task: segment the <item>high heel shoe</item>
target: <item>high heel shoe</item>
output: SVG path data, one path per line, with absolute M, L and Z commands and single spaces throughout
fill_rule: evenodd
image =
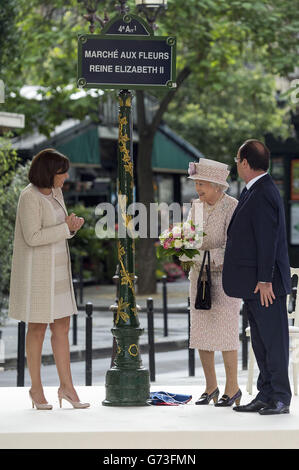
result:
M 210 394 L 206 393 L 206 392 L 202 394 L 200 398 L 195 402 L 195 405 L 208 405 L 212 398 L 215 404 L 218 402 L 219 391 L 218 387 Z
M 63 399 L 69 402 L 73 407 L 73 408 L 80 409 L 87 408 L 91 405 L 88 403 L 83 403 L 79 401 L 78 402 L 72 401 L 60 388 L 58 391 L 58 396 L 60 407 L 61 409 L 62 405 L 62 399 Z
M 240 404 L 242 393 L 240 389 L 239 389 L 237 393 L 232 397 L 227 396 L 229 395 L 224 394 L 219 401 L 219 402 L 214 405 L 217 407 L 228 407 L 233 405 L 235 402 L 238 407 Z
M 37 403 L 33 398 L 31 394 L 31 392 L 29 389 L 29 395 L 32 402 L 32 408 L 36 407 L 37 410 L 50 410 L 54 407 L 50 404 L 47 404 Z

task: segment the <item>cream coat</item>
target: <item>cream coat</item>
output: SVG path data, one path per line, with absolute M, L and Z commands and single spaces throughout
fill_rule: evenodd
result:
M 54 319 L 54 277 L 55 265 L 54 244 L 61 240 L 73 238 L 66 223 L 56 224 L 56 218 L 55 211 L 50 201 L 40 196 L 37 187 L 30 183 L 22 191 L 19 198 L 16 217 L 10 284 L 9 309 L 8 313 L 9 317 L 26 322 L 41 323 L 52 323 Z M 68 215 L 65 205 L 61 188 L 52 188 L 53 197 L 61 204 L 66 216 Z M 74 313 L 78 313 L 72 283 L 70 285 Z M 69 275 L 72 280 L 69 246 L 67 245 Z

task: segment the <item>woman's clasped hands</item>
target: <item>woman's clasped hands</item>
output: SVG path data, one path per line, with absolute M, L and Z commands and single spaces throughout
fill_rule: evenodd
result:
M 76 214 L 72 213 L 70 215 L 66 217 L 65 221 L 67 224 L 71 232 L 77 231 L 81 228 L 85 221 L 84 222 L 84 218 L 80 217 L 77 217 Z

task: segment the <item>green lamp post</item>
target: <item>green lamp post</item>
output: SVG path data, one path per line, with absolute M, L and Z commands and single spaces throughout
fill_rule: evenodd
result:
M 106 397 L 102 404 L 106 406 L 145 406 L 149 404 L 150 390 L 149 372 L 143 367 L 139 349 L 139 337 L 144 332 L 140 326 L 135 291 L 135 244 L 131 222 L 133 216 L 128 215 L 127 209 L 133 202 L 134 176 L 133 157 L 133 144 L 132 133 L 133 129 L 132 114 L 132 93 L 127 89 L 122 89 L 118 94 L 119 106 L 118 122 L 119 126 L 118 141 L 118 194 L 119 216 L 118 223 L 119 227 L 118 252 L 119 275 L 118 280 L 118 302 L 110 307 L 114 314 L 114 325 L 111 331 L 116 343 L 116 353 L 112 367 L 106 372 Z M 150 2 L 149 0 L 136 0 L 136 7 L 145 14 L 152 29 L 156 28 L 154 23 L 159 12 L 166 7 L 166 0 L 158 0 Z M 100 0 L 77 0 L 85 5 L 88 13 L 83 17 L 90 22 L 90 33 L 94 32 L 96 22 L 106 29 L 110 24 L 106 12 L 103 20 L 96 15 L 97 7 Z M 127 0 L 119 0 L 118 9 L 124 20 L 128 19 L 128 8 L 126 4 Z M 148 8 L 152 10 L 150 16 L 146 13 Z
M 118 190 L 119 218 L 118 223 L 121 227 L 119 232 L 125 232 L 125 237 L 118 239 L 119 285 L 119 293 L 118 304 L 110 307 L 114 312 L 114 327 L 112 333 L 116 340 L 117 348 L 114 364 L 106 373 L 106 398 L 102 404 L 108 406 L 144 406 L 148 404 L 150 388 L 149 373 L 142 365 L 139 347 L 139 338 L 143 331 L 140 327 L 136 302 L 135 287 L 135 245 L 130 226 L 131 218 L 127 213 L 128 206 L 133 203 L 134 172 L 132 154 L 132 93 L 127 90 L 121 90 L 119 94 L 119 125 L 118 148 Z

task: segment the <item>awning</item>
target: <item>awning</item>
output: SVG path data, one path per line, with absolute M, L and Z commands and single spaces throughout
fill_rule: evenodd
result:
M 65 155 L 70 159 L 71 163 L 94 164 L 100 165 L 100 154 L 98 133 L 97 126 L 76 136 L 72 136 L 70 140 L 56 146 L 57 150 Z
M 175 141 L 163 132 L 158 130 L 155 135 L 152 154 L 152 167 L 154 171 L 176 173 L 187 173 L 189 162 L 198 161 L 198 153 L 190 152 L 182 145 Z

